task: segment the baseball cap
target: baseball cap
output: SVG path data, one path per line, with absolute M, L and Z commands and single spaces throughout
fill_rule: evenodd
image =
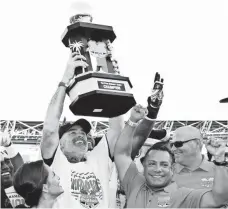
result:
M 72 127 L 76 125 L 78 125 L 82 127 L 86 134 L 88 134 L 90 131 L 92 127 L 91 126 L 90 122 L 85 119 L 80 119 L 72 123 L 67 123 L 61 126 L 60 125 L 59 132 L 59 139 L 60 137 L 60 140 L 64 133 L 65 133 Z
M 173 136 L 172 142 L 173 141 L 186 141 L 192 139 L 196 139 L 194 138 L 202 140 L 203 139 L 202 134 L 201 134 L 199 129 L 192 126 L 182 126 L 184 127 L 177 128 L 174 133 Z

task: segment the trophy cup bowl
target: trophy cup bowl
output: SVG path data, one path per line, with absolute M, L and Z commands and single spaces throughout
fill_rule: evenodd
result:
M 79 14 L 70 18 L 71 25 L 68 26 L 62 36 L 62 41 L 65 46 L 70 48 L 73 52 L 77 52 L 85 57 L 86 61 L 89 65 L 86 69 L 80 68 L 75 68 L 75 76 L 72 83 L 67 87 L 67 93 L 71 101 L 70 107 L 69 107 L 73 114 L 77 115 L 101 117 L 115 117 L 124 114 L 136 104 L 133 94 L 131 92 L 132 85 L 128 77 L 122 76 L 120 75 L 117 62 L 113 57 L 112 48 L 111 43 L 115 40 L 116 36 L 111 26 L 101 25 L 92 23 L 92 16 L 85 14 Z

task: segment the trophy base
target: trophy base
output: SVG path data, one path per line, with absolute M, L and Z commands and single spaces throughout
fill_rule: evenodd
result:
M 109 118 L 116 117 L 120 115 L 124 114 L 130 110 L 136 103 L 135 98 L 134 100 L 133 94 L 127 93 L 115 93 L 117 92 L 102 91 L 96 90 L 91 92 L 80 95 L 79 95 L 77 99 L 71 103 L 70 108 L 73 114 L 78 115 L 85 116 L 102 117 Z
M 123 77 L 123 76 L 105 73 L 95 72 L 87 72 L 76 77 L 72 85 L 67 88 L 67 94 L 69 95 L 71 102 L 70 109 L 74 115 L 78 115 L 100 117 L 115 117 L 121 115 L 125 113 L 133 107 L 136 103 L 132 93 L 130 91 L 132 86 L 130 81 L 128 77 Z

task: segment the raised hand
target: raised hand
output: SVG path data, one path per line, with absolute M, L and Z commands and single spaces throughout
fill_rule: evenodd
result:
M 147 99 L 149 100 L 148 103 L 154 108 L 159 108 L 161 106 L 163 97 L 164 96 L 163 91 L 164 79 L 160 78 L 160 74 L 158 73 L 156 73 L 154 81 L 154 86 L 152 90 L 151 96 Z
M 207 138 L 209 139 L 205 141 L 205 146 L 207 150 L 210 154 L 214 156 L 215 160 L 218 159 L 222 161 L 224 161 L 225 157 L 226 146 L 226 142 L 215 138 L 210 137 L 212 138 Z
M 145 117 L 148 113 L 148 112 L 147 108 L 145 108 L 142 106 L 138 104 L 139 105 L 136 105 L 132 108 L 130 116 L 130 120 L 135 123 L 139 122 L 139 121 Z
M 148 117 L 154 119 L 157 117 L 158 112 L 163 100 L 164 95 L 163 91 L 164 79 L 160 77 L 160 74 L 156 72 L 154 80 L 154 85 L 152 91 L 151 96 L 149 96 L 147 102 L 148 100 L 148 107 L 147 107 L 149 112 Z
M 78 54 L 78 52 L 74 52 L 72 53 L 71 53 L 68 61 L 67 64 L 65 72 L 63 76 L 62 82 L 67 83 L 65 84 L 69 84 L 70 82 L 74 77 L 75 73 L 75 69 L 78 67 L 87 68 L 89 65 L 85 62 L 86 60 L 87 59 L 83 56 Z

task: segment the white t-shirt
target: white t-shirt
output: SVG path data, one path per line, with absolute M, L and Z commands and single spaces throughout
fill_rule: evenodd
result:
M 14 209 L 17 205 L 23 204 L 25 203 L 24 199 L 18 194 L 16 192 L 13 186 L 10 187 L 6 189 L 5 190 L 6 194 L 10 201 L 12 206 L 13 206 Z
M 69 163 L 59 147 L 57 149 L 53 163 L 51 167 L 56 174 L 60 177 L 60 181 L 64 191 L 62 195 L 58 197 L 56 203 L 53 207 L 56 208 L 109 208 L 109 181 L 111 169 L 110 164 L 109 151 L 106 136 L 104 136 L 98 144 L 92 151 L 87 153 L 87 161 L 78 163 Z
M 116 167 L 114 163 L 110 164 L 111 170 L 109 182 L 109 208 L 119 208 L 117 204 L 117 190 L 118 186 L 117 177 L 118 177 Z
M 121 189 L 120 182 L 118 178 L 118 174 L 115 163 L 112 163 L 112 170 L 109 182 L 109 200 L 110 198 L 109 208 L 116 208 L 120 209 L 124 208 L 126 201 L 126 195 L 121 193 L 124 191 Z

